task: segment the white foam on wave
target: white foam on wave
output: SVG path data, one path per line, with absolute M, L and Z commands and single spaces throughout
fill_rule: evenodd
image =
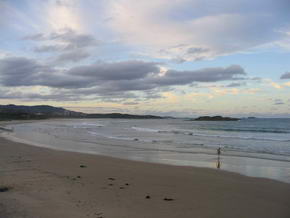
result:
M 139 127 L 134 127 L 136 126 L 133 127 L 131 128 L 137 131 L 146 132 L 156 132 L 157 133 L 161 131 L 161 130 L 149 128 Z
M 210 137 L 223 138 L 240 139 L 245 140 L 249 140 L 266 141 L 273 141 L 282 142 L 286 142 L 290 141 L 290 139 L 285 139 L 269 138 L 256 137 L 248 136 L 238 136 L 222 135 L 218 135 L 202 134 L 192 134 L 192 136 Z
M 84 122 L 80 124 L 73 125 L 73 128 L 83 128 L 98 127 L 104 127 L 105 125 L 97 123 L 86 123 Z
M 110 139 L 124 140 L 129 141 L 134 141 L 132 140 L 138 141 L 142 141 L 136 138 L 129 137 L 123 136 L 117 136 L 111 135 L 101 134 L 96 132 L 88 131 L 89 134 L 102 137 Z
M 200 133 L 196 133 L 193 131 L 181 129 L 177 129 L 175 130 L 161 130 L 157 131 L 160 133 L 169 134 L 179 134 L 193 136 L 206 137 L 225 138 L 237 139 L 246 140 L 252 140 L 265 141 L 269 141 L 286 142 L 290 142 L 290 138 L 288 139 L 269 138 L 267 137 L 261 138 L 263 137 L 245 136 L 239 136 L 229 135 L 219 134 L 221 135 L 216 134 L 212 134 L 208 133 L 204 134 Z

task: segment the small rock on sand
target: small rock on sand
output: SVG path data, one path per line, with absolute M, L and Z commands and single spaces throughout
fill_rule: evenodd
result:
M 6 192 L 10 190 L 11 188 L 12 187 L 0 186 L 0 192 Z
M 175 199 L 170 198 L 166 198 L 166 197 L 162 200 L 167 201 L 173 201 Z

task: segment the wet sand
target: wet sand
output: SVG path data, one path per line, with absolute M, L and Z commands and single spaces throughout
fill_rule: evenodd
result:
M 140 218 L 145 217 L 152 218 L 191 217 L 207 218 L 211 217 L 234 218 L 290 218 L 290 184 L 267 179 L 252 178 L 229 172 L 204 168 L 168 166 L 164 165 L 130 161 L 107 157 L 46 149 L 9 141 L 0 137 L 0 218 L 18 218 L 22 217 L 33 218 L 62 218 L 66 217 L 75 218 L 90 217 L 107 218 Z

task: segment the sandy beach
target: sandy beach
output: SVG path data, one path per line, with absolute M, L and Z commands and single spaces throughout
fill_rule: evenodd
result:
M 0 218 L 290 218 L 290 0 L 173 0 L 148 0 L 144 1 L 128 0 L 0 0 Z
M 290 184 L 267 179 L 252 178 L 219 170 L 189 167 L 179 167 L 130 161 L 107 157 L 59 151 L 36 147 L 9 141 L 0 137 L 1 190 L 0 195 L 0 218 L 16 218 L 21 217 L 38 218 L 89 217 L 108 218 L 171 217 L 198 217 L 202 218 L 215 217 L 238 217 L 257 218 L 261 217 L 282 218 L 290 217 Z M 3 190 L 3 186 L 9 188 Z

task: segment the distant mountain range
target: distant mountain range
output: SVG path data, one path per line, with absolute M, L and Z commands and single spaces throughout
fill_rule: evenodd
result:
M 27 119 L 36 119 L 59 118 L 109 118 L 132 119 L 161 119 L 164 117 L 149 115 L 136 115 L 116 113 L 102 114 L 89 114 L 67 110 L 63 108 L 59 107 L 55 107 L 47 105 L 28 106 L 16 105 L 11 104 L 9 105 L 0 105 L 0 120 Z

